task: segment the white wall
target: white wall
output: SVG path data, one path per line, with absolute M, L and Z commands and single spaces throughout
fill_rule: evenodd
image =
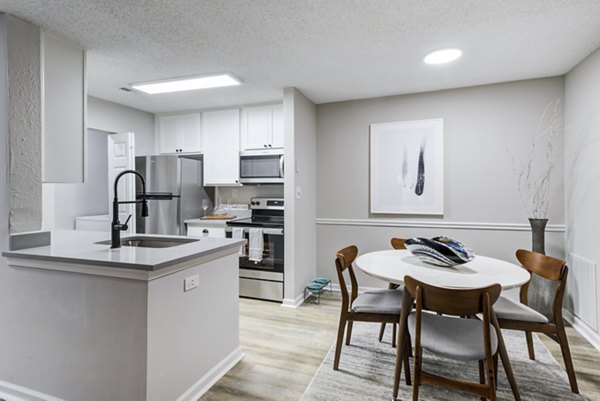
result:
M 600 165 L 599 161 L 600 146 L 600 50 L 597 50 L 567 74 L 565 80 L 565 119 L 566 127 L 565 150 L 565 216 L 568 228 L 566 238 L 566 252 L 585 258 L 595 264 L 590 271 L 591 276 L 578 277 L 572 266 L 569 280 L 582 281 L 595 279 L 594 285 L 580 291 L 590 290 L 583 301 L 586 305 L 575 307 L 574 314 L 581 315 L 583 306 L 587 309 L 592 306 L 591 315 L 596 315 L 596 326 L 587 318 L 589 326 L 582 328 L 593 331 L 597 347 L 600 343 L 600 300 L 596 291 L 600 286 L 600 275 L 597 271 L 600 261 L 600 249 L 598 245 L 598 223 L 600 219 Z M 568 308 L 573 312 L 573 306 L 568 302 Z
M 87 175 L 84 183 L 43 184 L 44 196 L 44 229 L 48 230 L 55 229 L 75 229 L 75 218 L 79 216 L 109 214 L 108 177 L 108 141 L 107 132 L 89 129 L 86 132 L 86 145 L 88 149 L 86 160 Z
M 516 186 L 517 179 L 507 147 L 517 150 L 524 148 L 537 128 L 539 119 L 547 104 L 563 97 L 563 77 L 550 78 L 427 93 L 326 104 L 317 106 L 317 255 L 318 275 L 335 278 L 335 251 L 349 244 L 356 244 L 361 252 L 390 248 L 389 240 L 393 235 L 401 237 L 447 235 L 462 241 L 477 253 L 513 261 L 516 247 L 529 248 L 531 244 L 527 213 L 523 207 Z M 369 125 L 373 123 L 426 119 L 444 118 L 445 213 L 443 217 L 399 215 L 370 215 L 369 210 Z M 552 178 L 549 215 L 550 232 L 546 236 L 546 252 L 552 255 L 563 256 L 563 187 L 562 156 L 559 156 Z M 363 286 L 386 286 L 383 282 L 362 275 L 358 278 Z M 556 139 L 559 148 L 563 140 L 562 131 Z
M 315 225 L 316 211 L 316 123 L 316 106 L 298 90 L 294 88 L 286 88 L 284 92 L 283 113 L 284 113 L 285 175 L 284 197 L 286 206 L 285 217 L 285 266 L 284 305 L 295 306 L 302 297 L 305 286 L 316 277 L 316 229 Z M 297 190 L 301 190 L 301 197 L 297 196 Z
M 10 233 L 40 230 L 42 221 L 41 211 L 42 195 L 41 179 L 42 173 L 42 165 L 41 108 L 40 31 L 38 27 L 12 16 L 3 14 L 3 22 L 6 26 L 6 58 L 8 62 L 7 70 L 1 71 L 4 76 L 8 69 L 8 87 L 9 156 L 6 160 L 10 160 L 9 174 L 10 190 Z
M 155 131 L 154 114 L 97 98 L 92 97 L 88 97 L 88 105 L 87 124 L 89 128 L 110 132 L 135 132 L 136 156 L 145 155 L 152 155 L 156 154 L 155 143 Z

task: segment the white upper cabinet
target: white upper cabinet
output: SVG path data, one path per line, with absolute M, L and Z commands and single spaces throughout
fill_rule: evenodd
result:
M 283 128 L 282 105 L 267 105 L 265 106 L 247 107 L 242 109 L 241 140 L 241 149 L 244 150 L 283 148 Z
M 273 105 L 272 108 L 272 148 L 284 148 L 284 136 L 283 113 L 283 105 Z
M 188 113 L 186 114 L 164 115 L 157 117 L 158 123 L 158 131 L 159 153 L 197 153 L 202 151 L 201 113 Z
M 204 112 L 202 120 L 203 123 L 204 149 L 204 185 L 210 186 L 211 185 L 239 185 L 239 161 L 240 139 L 240 114 L 239 109 L 223 110 Z
M 82 183 L 84 179 L 84 142 L 86 107 L 86 54 L 84 50 L 60 39 L 44 33 L 41 37 L 42 92 L 43 178 L 43 182 L 62 183 Z

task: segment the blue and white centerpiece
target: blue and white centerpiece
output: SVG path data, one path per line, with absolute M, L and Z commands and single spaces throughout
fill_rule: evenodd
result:
M 430 239 L 418 237 L 410 238 L 405 241 L 406 248 L 414 255 L 425 262 L 439 266 L 449 267 L 466 263 L 473 259 L 475 256 L 472 250 L 461 243 L 448 237 L 438 236 Z

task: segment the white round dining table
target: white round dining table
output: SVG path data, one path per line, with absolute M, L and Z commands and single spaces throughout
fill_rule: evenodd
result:
M 356 259 L 355 263 L 358 268 L 371 276 L 379 278 L 392 283 L 402 284 L 405 276 L 408 275 L 418 280 L 432 285 L 451 288 L 474 288 L 483 287 L 497 283 L 505 290 L 519 287 L 529 281 L 530 275 L 527 270 L 515 264 L 494 258 L 476 255 L 474 259 L 467 263 L 451 267 L 436 266 L 422 261 L 407 250 L 383 250 L 363 254 Z

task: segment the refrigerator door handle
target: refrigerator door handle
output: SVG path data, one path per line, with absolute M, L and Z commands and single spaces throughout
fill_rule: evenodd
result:
M 181 200 L 179 197 L 177 200 L 176 214 L 177 214 L 176 218 L 179 223 L 179 235 L 186 235 L 186 227 L 182 217 L 181 208 Z

